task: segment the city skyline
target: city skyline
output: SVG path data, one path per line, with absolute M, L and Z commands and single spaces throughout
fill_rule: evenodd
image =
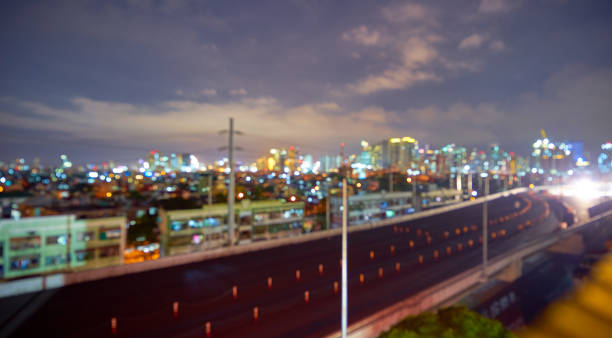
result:
M 611 137 L 607 128 L 612 122 L 608 93 L 612 87 L 612 65 L 607 57 L 611 49 L 607 2 L 523 1 L 482 0 L 452 2 L 340 2 L 329 5 L 306 1 L 227 5 L 189 2 L 133 1 L 122 4 L 67 1 L 51 6 L 43 2 L 3 5 L 1 42 L 7 52 L 0 64 L 2 72 L 0 106 L 3 143 L 0 159 L 39 158 L 44 162 L 56 161 L 59 154 L 66 153 L 77 163 L 92 163 L 101 159 L 120 161 L 141 157 L 144 150 L 159 149 L 165 152 L 189 152 L 208 159 L 223 157 L 218 148 L 226 144 L 226 137 L 218 134 L 232 115 L 236 120 L 236 128 L 244 132 L 235 142 L 245 150 L 236 155 L 249 162 L 272 146 L 298 145 L 305 153 L 336 154 L 341 142 L 345 142 L 348 154 L 358 152 L 360 139 L 376 141 L 395 136 L 410 136 L 438 148 L 450 143 L 482 149 L 492 142 L 527 156 L 541 127 L 562 139 L 584 141 L 586 152 L 596 156 L 599 145 Z

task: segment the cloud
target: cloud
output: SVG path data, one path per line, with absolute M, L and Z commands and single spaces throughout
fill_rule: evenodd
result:
M 496 105 L 489 103 L 485 103 L 474 105 L 462 103 L 455 103 L 445 108 L 433 105 L 420 108 L 409 109 L 402 116 L 410 120 L 410 128 L 414 130 L 413 134 L 424 142 L 439 145 L 443 145 L 449 143 L 455 143 L 460 145 L 477 144 L 492 142 L 496 141 L 497 137 L 495 128 L 504 117 L 504 113 Z
M 543 89 L 536 92 L 525 93 L 513 108 L 512 117 L 515 124 L 529 122 L 525 128 L 535 137 L 540 128 L 546 129 L 553 138 L 569 140 L 584 140 L 586 144 L 594 148 L 603 142 L 606 137 L 610 137 L 610 125 L 612 125 L 612 115 L 609 110 L 612 105 L 612 74 L 612 69 L 608 68 L 600 69 L 581 66 L 569 66 L 551 76 L 547 81 Z
M 504 12 L 508 11 L 518 5 L 519 0 L 510 1 L 512 0 L 481 0 L 480 4 L 477 10 L 482 13 L 493 13 Z
M 353 91 L 360 94 L 369 94 L 385 90 L 395 90 L 409 87 L 419 82 L 439 80 L 441 79 L 431 71 L 423 67 L 432 63 L 438 56 L 438 52 L 433 46 L 432 42 L 419 37 L 413 37 L 402 43 L 400 51 L 400 59 L 398 64 L 391 66 L 378 74 L 368 76 L 354 84 L 348 86 Z
M 380 41 L 381 35 L 378 31 L 369 29 L 364 25 L 360 26 L 342 34 L 342 40 L 349 41 L 364 45 L 365 46 L 370 46 L 377 45 Z
M 391 6 L 383 8 L 381 12 L 382 16 L 389 22 L 394 23 L 417 22 L 430 21 L 432 18 L 429 10 L 423 6 L 416 4 L 409 3 L 399 6 Z
M 201 91 L 201 94 L 207 97 L 213 97 L 217 95 L 217 93 L 216 89 L 212 88 L 206 88 Z
M 489 47 L 492 50 L 497 52 L 504 51 L 506 48 L 506 46 L 503 41 L 499 40 L 497 40 L 490 42 Z
M 229 91 L 230 95 L 235 96 L 243 96 L 247 95 L 247 91 L 243 88 L 238 88 L 240 89 L 232 89 Z
M 29 113 L 23 114 L 8 110 L 0 110 L 3 116 L 0 126 L 15 126 L 36 131 L 35 136 L 42 139 L 38 142 L 51 142 L 50 135 L 62 135 L 73 142 L 77 141 L 82 144 L 100 144 L 113 145 L 117 148 L 139 148 L 146 149 L 156 146 L 156 139 L 166 147 L 177 150 L 202 148 L 204 144 L 222 145 L 226 140 L 217 134 L 218 130 L 226 129 L 227 119 L 233 117 L 237 128 L 245 133 L 236 142 L 245 149 L 245 157 L 253 157 L 263 153 L 272 145 L 285 146 L 293 144 L 316 153 L 326 152 L 340 141 L 357 144 L 361 138 L 376 139 L 400 133 L 396 126 L 397 116 L 379 107 L 372 106 L 356 111 L 348 111 L 335 102 L 323 102 L 292 106 L 287 106 L 270 97 L 250 98 L 215 104 L 188 100 L 168 101 L 153 105 L 140 105 L 96 100 L 80 97 L 71 100 L 69 109 L 59 109 L 39 102 L 17 101 L 19 108 Z
M 479 48 L 487 39 L 487 36 L 485 35 L 475 33 L 463 39 L 459 44 L 458 48 L 462 50 L 473 49 Z

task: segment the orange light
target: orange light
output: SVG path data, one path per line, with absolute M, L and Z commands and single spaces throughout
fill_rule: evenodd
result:
M 237 197 L 239 198 L 237 199 L 242 199 L 244 197 L 244 193 L 240 192 Z
M 112 193 L 111 192 L 107 192 L 106 195 L 107 199 L 108 198 L 112 197 Z
M 296 197 L 295 196 L 291 196 L 290 199 L 291 202 L 295 202 L 296 201 Z

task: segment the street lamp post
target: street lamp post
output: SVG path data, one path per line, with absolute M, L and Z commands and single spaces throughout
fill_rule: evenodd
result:
M 414 176 L 411 178 L 412 192 L 412 206 L 414 210 L 414 212 L 416 212 L 420 211 L 420 207 L 417 195 L 417 183 L 416 176 Z
M 485 181 L 484 184 L 484 194 L 483 211 L 483 221 L 482 219 L 483 225 L 482 224 L 483 232 L 483 269 L 483 280 L 487 280 L 487 271 L 488 249 L 488 235 L 487 231 L 488 223 L 488 206 L 489 184 L 489 177 L 488 173 L 483 173 L 482 176 L 484 176 Z
M 211 206 L 212 204 L 212 171 L 211 171 L 208 176 L 208 205 Z
M 234 133 L 233 122 L 233 118 L 229 118 L 229 147 L 228 151 L 229 171 L 230 180 L 229 183 L 229 187 L 227 196 L 228 206 L 228 222 L 229 244 L 230 246 L 234 245 L 234 238 L 235 216 L 234 208 L 235 194 L 235 183 L 234 160 L 234 146 L 233 139 Z
M 330 192 L 329 188 L 329 184 L 330 183 L 326 182 L 326 195 L 325 199 L 326 207 L 325 221 L 326 229 L 331 229 L 330 224 L 331 213 L 330 206 L 331 208 L 331 203 L 330 199 L 331 197 L 329 192 Z
M 347 287 L 347 233 L 348 213 L 347 190 L 347 180 L 345 176 L 342 181 L 342 203 L 343 207 L 342 214 L 342 256 L 341 277 L 342 281 L 341 308 L 341 324 L 342 338 L 347 338 L 347 327 L 348 303 L 347 296 L 348 298 Z

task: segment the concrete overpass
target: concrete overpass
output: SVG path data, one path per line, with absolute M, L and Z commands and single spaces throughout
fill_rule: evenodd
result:
M 233 248 L 180 256 L 158 261 L 96 270 L 57 277 L 55 286 L 64 287 L 23 295 L 35 299 L 30 315 L 14 332 L 18 335 L 38 335 L 53 332 L 59 336 L 106 336 L 110 334 L 110 318 L 117 318 L 119 336 L 198 336 L 210 322 L 215 336 L 319 336 L 333 334 L 339 327 L 339 297 L 333 293 L 333 284 L 339 280 L 339 229 L 278 241 L 264 242 Z M 369 331 L 375 323 L 392 323 L 389 309 L 409 309 L 415 311 L 433 307 L 449 301 L 478 282 L 480 277 L 478 266 L 482 257 L 478 240 L 482 199 L 381 222 L 351 227 L 349 238 L 349 321 L 354 335 Z M 558 221 L 549 213 L 547 202 L 523 189 L 490 196 L 491 231 L 498 233 L 490 245 L 491 273 L 500 271 L 521 256 L 508 256 L 518 248 L 529 250 L 524 244 L 558 229 Z M 180 304 L 177 318 L 171 315 L 174 302 Z M 232 299 L 233 285 L 239 289 L 237 298 Z M 267 278 L 273 278 L 273 286 L 266 287 Z M 255 306 L 260 317 L 254 321 Z M 521 208 L 514 208 L 517 201 Z
M 480 264 L 472 268 L 437 284 L 351 325 L 348 330 L 350 337 L 374 337 L 387 330 L 393 325 L 409 315 L 414 315 L 443 306 L 453 304 L 478 286 L 487 282 L 487 278 L 483 278 L 483 268 Z M 552 234 L 545 234 L 535 237 L 512 250 L 491 260 L 487 267 L 488 278 L 493 278 L 509 282 L 516 280 L 522 275 L 522 260 L 542 250 L 553 252 L 578 255 L 584 252 L 585 237 L 597 235 L 607 238 L 612 237 L 612 229 L 604 224 L 612 222 L 612 210 L 603 214 Z M 339 337 L 341 332 L 337 331 L 327 337 Z

